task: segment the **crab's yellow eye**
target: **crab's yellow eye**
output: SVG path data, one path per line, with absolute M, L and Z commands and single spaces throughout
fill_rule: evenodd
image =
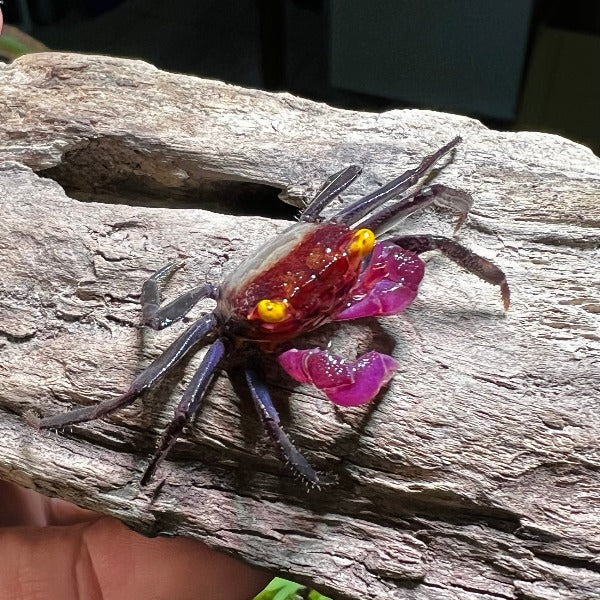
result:
M 375 244 L 375 234 L 369 229 L 364 228 L 357 231 L 355 233 L 349 247 L 349 252 L 352 254 L 357 254 L 364 257 L 372 251 Z
M 277 323 L 283 321 L 287 314 L 287 302 L 275 301 L 267 299 L 263 299 L 257 303 L 257 312 L 260 319 L 268 323 Z

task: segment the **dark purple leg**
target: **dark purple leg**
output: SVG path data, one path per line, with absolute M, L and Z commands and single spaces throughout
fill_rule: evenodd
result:
M 389 238 L 392 242 L 405 249 L 419 254 L 433 250 L 438 250 L 462 267 L 489 283 L 500 286 L 501 296 L 503 301 L 504 309 L 508 310 L 510 302 L 510 292 L 504 272 L 490 261 L 478 255 L 451 239 L 440 236 L 426 235 L 412 235 Z
M 455 234 L 460 230 L 472 205 L 473 201 L 470 194 L 439 184 L 435 184 L 401 199 L 390 206 L 378 211 L 361 222 L 361 227 L 369 228 L 378 235 L 383 233 L 410 215 L 423 209 L 432 204 L 451 209 L 459 214 L 459 218 L 455 227 Z
M 145 391 L 153 386 L 162 379 L 173 366 L 191 350 L 204 342 L 207 336 L 215 330 L 216 324 L 215 318 L 212 313 L 201 318 L 191 326 L 178 338 L 134 380 L 127 392 L 119 396 L 96 405 L 81 408 L 41 419 L 32 415 L 28 416 L 29 423 L 40 428 L 60 428 L 77 423 L 92 420 L 103 416 L 117 409 L 130 404 Z
M 186 292 L 162 308 L 160 306 L 160 291 L 159 286 L 176 270 L 183 266 L 183 261 L 169 263 L 157 271 L 143 283 L 140 301 L 142 306 L 142 324 L 157 330 L 167 327 L 176 321 L 184 317 L 195 304 L 205 297 L 215 299 L 218 291 L 215 287 L 207 283 Z
M 245 369 L 245 375 L 253 399 L 260 418 L 274 444 L 281 452 L 287 463 L 302 480 L 311 485 L 319 486 L 319 479 L 315 471 L 291 441 L 283 429 L 277 412 L 274 406 L 267 388 L 256 372 L 250 369 Z
M 320 214 L 326 206 L 349 186 L 359 176 L 362 171 L 361 167 L 355 165 L 351 165 L 328 178 L 320 189 L 301 214 L 299 218 L 300 222 L 315 222 L 319 220 Z
M 158 466 L 166 456 L 175 443 L 184 428 L 190 421 L 199 407 L 203 397 L 225 352 L 225 347 L 222 339 L 217 339 L 208 349 L 201 364 L 188 385 L 175 411 L 174 416 L 162 436 L 157 449 L 141 480 L 141 485 L 145 485 L 149 482 Z
M 409 170 L 377 190 L 355 202 L 332 218 L 332 222 L 345 224 L 353 228 L 365 217 L 379 206 L 406 191 L 424 177 L 437 161 L 450 152 L 463 140 L 457 137 L 434 153 L 424 158 L 418 167 Z

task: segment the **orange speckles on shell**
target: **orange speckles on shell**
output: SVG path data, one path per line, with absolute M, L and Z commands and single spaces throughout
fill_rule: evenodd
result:
M 233 317 L 239 320 L 238 336 L 265 341 L 271 339 L 280 341 L 310 330 L 327 321 L 329 317 L 344 305 L 346 295 L 357 279 L 362 259 L 361 252 L 352 253 L 347 250 L 356 239 L 356 232 L 343 225 L 325 223 L 316 225 L 298 224 L 262 248 L 259 254 L 241 265 L 223 284 L 219 308 L 226 317 Z M 286 318 L 278 322 L 267 322 L 257 319 L 257 304 L 266 298 L 273 302 L 285 302 L 288 310 Z M 251 278 L 246 275 L 248 268 L 253 272 Z M 286 249 L 285 253 L 280 252 L 281 243 Z M 262 270 L 259 261 L 264 260 Z
M 306 266 L 313 270 L 317 271 L 323 269 L 327 264 L 331 262 L 332 256 L 332 249 L 322 244 L 317 244 L 308 254 L 305 261 Z

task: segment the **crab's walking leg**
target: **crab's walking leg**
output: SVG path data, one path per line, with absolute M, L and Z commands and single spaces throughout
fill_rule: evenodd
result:
M 173 418 L 164 432 L 159 443 L 158 448 L 145 471 L 141 480 L 141 485 L 146 485 L 150 480 L 157 467 L 166 456 L 175 443 L 178 437 L 197 411 L 204 395 L 213 377 L 215 372 L 225 353 L 225 345 L 221 339 L 217 339 L 208 349 L 200 366 L 192 378 L 175 410 Z
M 453 240 L 442 236 L 424 235 L 412 235 L 391 238 L 390 241 L 405 249 L 419 254 L 433 250 L 438 250 L 462 267 L 487 282 L 499 286 L 505 310 L 508 310 L 510 302 L 510 291 L 504 272 L 490 261 L 480 256 Z
M 345 224 L 352 227 L 356 227 L 358 223 L 372 211 L 381 205 L 404 192 L 417 183 L 432 168 L 434 164 L 458 145 L 461 141 L 461 137 L 457 137 L 432 154 L 424 158 L 418 167 L 408 170 L 400 176 L 352 204 L 332 218 L 333 222 Z
M 341 193 L 359 176 L 362 171 L 361 167 L 354 165 L 350 166 L 329 177 L 299 217 L 299 221 L 310 222 L 317 221 L 323 209 L 334 199 Z
M 192 349 L 202 343 L 206 338 L 216 328 L 216 321 L 214 315 L 210 314 L 198 320 L 178 338 L 133 381 L 127 392 L 116 398 L 105 401 L 95 405 L 81 408 L 41 419 L 32 415 L 28 415 L 28 419 L 31 424 L 40 428 L 60 428 L 77 423 L 92 420 L 103 416 L 117 409 L 130 404 L 145 391 L 161 380 L 172 367 Z
M 256 372 L 250 369 L 245 369 L 246 380 L 260 418 L 273 442 L 283 455 L 289 465 L 301 479 L 313 485 L 319 485 L 318 476 L 312 467 L 293 444 L 283 429 L 279 417 L 266 386 Z
M 472 196 L 464 191 L 456 190 L 440 184 L 435 184 L 409 195 L 386 207 L 370 216 L 365 220 L 361 222 L 361 227 L 370 229 L 379 235 L 387 231 L 397 223 L 410 215 L 423 209 L 432 204 L 452 209 L 460 215 L 455 228 L 455 234 L 460 230 L 468 214 L 473 202 Z
M 204 298 L 210 298 L 215 299 L 218 292 L 217 288 L 207 283 L 196 287 L 186 292 L 165 306 L 160 308 L 160 285 L 176 270 L 183 266 L 183 261 L 174 261 L 166 265 L 151 275 L 143 284 L 140 301 L 142 306 L 142 324 L 157 330 L 165 328 L 185 316 L 197 302 Z

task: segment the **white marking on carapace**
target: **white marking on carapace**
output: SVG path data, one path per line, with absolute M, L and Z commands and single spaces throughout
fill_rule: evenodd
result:
M 265 272 L 275 264 L 293 251 L 311 233 L 320 226 L 320 224 L 310 223 L 296 223 L 258 249 L 255 254 L 248 257 L 231 273 L 227 277 L 221 285 L 221 302 L 220 309 L 223 314 L 230 314 L 230 299 L 236 297 L 238 293 L 260 274 Z

